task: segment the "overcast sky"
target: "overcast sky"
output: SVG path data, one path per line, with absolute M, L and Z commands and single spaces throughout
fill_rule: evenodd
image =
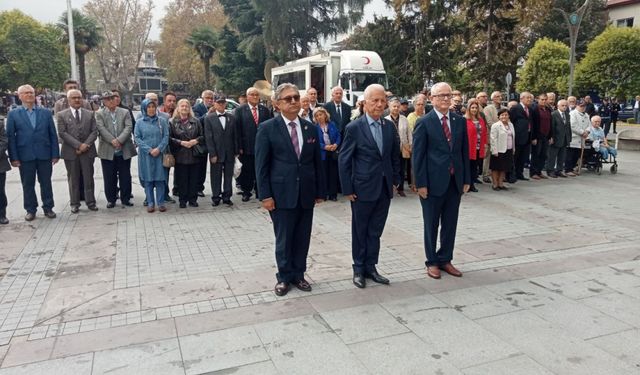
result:
M 60 16 L 66 9 L 66 0 L 0 0 L 0 11 L 14 9 L 18 9 L 27 14 L 42 22 L 55 23 Z M 150 37 L 155 40 L 159 39 L 160 32 L 158 22 L 164 15 L 166 6 L 172 0 L 153 0 L 154 6 L 154 10 L 153 25 L 151 31 Z M 373 0 L 365 9 L 365 18 L 364 23 L 373 19 L 374 14 L 381 15 L 391 15 L 392 11 L 386 7 L 384 0 Z M 72 8 L 81 8 L 89 0 L 71 0 Z

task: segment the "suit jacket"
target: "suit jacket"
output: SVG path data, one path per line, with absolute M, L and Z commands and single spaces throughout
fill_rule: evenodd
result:
M 19 160 L 23 162 L 37 160 L 48 160 L 57 159 L 60 157 L 58 145 L 58 140 L 52 114 L 49 110 L 38 106 L 34 106 L 36 118 L 36 125 L 33 129 L 28 117 L 27 110 L 21 106 L 8 113 L 6 131 L 8 137 L 9 147 L 9 157 L 11 161 Z
M 132 140 L 132 133 L 133 127 L 131 118 L 127 110 L 116 106 L 116 117 L 115 130 L 112 125 L 112 120 L 109 109 L 105 107 L 95 113 L 96 123 L 99 135 L 98 157 L 102 159 L 113 160 L 115 149 L 111 143 L 112 140 L 117 138 L 122 145 L 122 153 L 125 160 L 129 159 L 138 154 Z
M 56 115 L 60 112 L 70 107 L 67 97 L 66 98 L 66 95 L 61 98 L 55 102 L 54 107 L 54 115 Z M 82 108 L 84 108 L 88 110 L 93 111 L 91 105 L 87 100 L 83 99 L 82 102 Z
M 8 171 L 12 168 L 8 160 L 7 154 L 8 146 L 8 140 L 7 135 L 5 129 L 4 122 L 0 119 L 0 174 Z
M 273 116 L 268 108 L 258 103 L 258 124 L 255 123 L 249 103 L 240 106 L 234 110 L 234 115 L 236 119 L 239 131 L 240 143 L 240 148 L 244 155 L 255 155 L 255 150 L 256 136 L 258 129 L 258 125 L 267 120 L 273 118 Z
M 330 116 L 330 120 L 334 122 L 341 134 L 344 134 L 346 126 L 348 125 L 350 121 L 352 108 L 347 103 L 341 102 L 341 116 L 338 116 L 336 105 L 333 101 L 331 101 L 324 104 L 324 108 L 329 112 Z
M 417 121 L 413 136 L 412 159 L 416 184 L 416 188 L 427 187 L 429 195 L 440 196 L 445 194 L 449 185 L 450 175 L 449 167 L 453 165 L 456 186 L 462 195 L 464 184 L 470 184 L 469 153 L 469 142 L 467 131 L 466 119 L 449 111 L 449 121 L 452 139 L 451 146 L 445 137 L 441 121 L 434 109 Z
M 530 143 L 531 139 L 532 117 L 532 108 L 528 107 L 529 115 L 527 115 L 524 109 L 520 103 L 518 105 L 514 105 L 509 111 L 510 122 L 514 125 L 515 131 L 515 139 L 516 145 L 520 146 L 525 145 Z
M 371 132 L 366 114 L 347 125 L 342 145 L 339 155 L 339 174 L 343 195 L 356 194 L 358 200 L 365 201 L 375 201 L 380 197 L 382 189 L 386 187 L 389 197 L 393 197 L 393 185 L 399 185 L 401 180 L 400 173 L 400 145 L 398 132 L 392 122 L 381 117 L 383 141 L 383 150 L 381 154 Z
M 309 209 L 314 207 L 316 199 L 325 199 L 325 183 L 318 136 L 318 130 L 316 126 L 305 120 L 300 119 L 303 142 L 299 159 L 295 153 L 287 127 L 282 116 L 278 116 L 261 124 L 256 137 L 255 154 L 256 177 L 258 197 L 261 201 L 267 198 L 274 198 L 276 209 L 290 209 L 297 208 L 300 203 L 300 208 Z
M 500 153 L 504 153 L 507 151 L 508 143 L 508 133 L 501 121 L 498 121 L 491 126 L 490 133 L 490 141 L 491 153 L 496 156 Z M 509 121 L 509 126 L 512 136 L 515 135 L 515 130 L 513 124 Z M 515 141 L 513 147 L 513 151 L 515 151 Z
M 95 142 L 98 134 L 94 112 L 80 107 L 80 123 L 76 122 L 72 109 L 70 108 L 61 111 L 56 114 L 56 120 L 58 127 L 58 136 L 62 139 L 61 156 L 64 160 L 74 160 L 78 157 L 76 151 L 82 143 L 89 145 L 89 150 L 82 154 L 88 157 L 95 158 L 97 154 L 95 146 Z
M 203 102 L 200 102 L 192 107 L 192 109 L 196 118 L 198 118 L 203 124 L 204 119 L 207 115 L 209 110 Z
M 565 114 L 566 121 L 563 120 L 561 112 L 558 109 L 552 112 L 551 134 L 551 138 L 553 138 L 554 142 L 550 147 L 568 147 L 571 141 L 572 136 L 571 129 L 571 122 L 569 114 Z
M 210 157 L 217 157 L 217 163 L 223 163 L 226 161 L 234 161 L 235 156 L 239 154 L 239 138 L 237 132 L 238 128 L 235 117 L 231 114 L 225 113 L 226 123 L 224 129 L 217 113 L 213 113 L 206 116 L 204 122 L 204 131 L 207 147 Z

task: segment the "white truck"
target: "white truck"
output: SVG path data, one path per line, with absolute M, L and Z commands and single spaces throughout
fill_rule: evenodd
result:
M 274 89 L 281 83 L 291 83 L 296 85 L 303 95 L 311 86 L 318 91 L 318 101 L 323 103 L 330 100 L 332 87 L 339 86 L 344 89 L 343 101 L 352 106 L 356 103 L 358 97 L 362 96 L 364 90 L 368 85 L 376 83 L 388 87 L 387 78 L 381 58 L 376 52 L 357 50 L 346 50 L 338 52 L 327 52 L 288 62 L 281 66 L 273 68 L 271 72 L 271 82 Z

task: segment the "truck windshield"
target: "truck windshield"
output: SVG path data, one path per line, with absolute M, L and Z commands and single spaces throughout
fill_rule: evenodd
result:
M 387 83 L 386 74 L 382 73 L 354 73 L 351 75 L 352 79 L 352 91 L 364 91 L 366 87 L 372 84 L 382 84 L 386 89 Z

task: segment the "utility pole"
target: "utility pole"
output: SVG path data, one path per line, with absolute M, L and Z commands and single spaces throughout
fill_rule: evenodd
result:
M 563 9 L 555 8 L 555 9 L 562 13 L 569 30 L 570 44 L 570 58 L 569 62 L 570 68 L 568 96 L 572 96 L 572 93 L 574 82 L 575 54 L 576 47 L 579 28 L 585 12 L 588 7 L 589 0 L 585 0 L 583 5 L 575 11 L 568 15 Z
M 76 58 L 75 43 L 74 29 L 73 22 L 73 17 L 72 13 L 71 0 L 67 0 L 67 11 L 68 33 L 71 69 L 71 79 L 78 81 L 78 74 Z M 80 88 L 84 90 L 84 86 Z

